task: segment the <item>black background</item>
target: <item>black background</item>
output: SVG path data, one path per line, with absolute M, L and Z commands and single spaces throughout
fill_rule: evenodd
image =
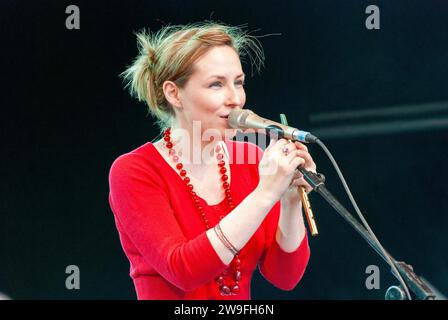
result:
M 347 1 L 171 1 L 22 1 L 2 0 L 1 5 L 1 135 L 2 139 L 0 177 L 0 290 L 14 299 L 136 299 L 129 274 L 129 264 L 121 248 L 108 202 L 108 171 L 115 158 L 153 139 L 158 132 L 144 105 L 130 98 L 118 76 L 137 54 L 134 31 L 146 27 L 156 30 L 166 23 L 179 24 L 211 19 L 234 25 L 245 24 L 258 35 L 277 33 L 282 35 L 260 38 L 266 54 L 266 66 L 261 74 L 247 79 L 247 106 L 266 118 L 277 119 L 279 111 L 287 114 L 290 124 L 311 131 L 320 129 L 309 119 L 320 113 L 381 108 L 436 103 L 447 105 L 448 97 L 448 4 L 444 1 Z M 447 127 L 429 128 L 398 133 L 323 139 L 334 154 L 363 212 L 379 239 L 394 257 L 412 264 L 415 270 L 443 293 L 448 292 L 447 223 L 448 194 L 445 184 L 447 177 Z M 317 195 L 310 195 L 320 235 L 310 239 L 311 259 L 304 277 L 294 291 L 284 292 L 270 285 L 257 272 L 252 283 L 252 299 L 382 299 L 389 285 L 397 284 L 386 265 L 361 238 Z M 351 209 L 332 167 L 320 148 L 309 146 L 319 170 L 327 175 L 327 187 Z M 381 272 L 381 289 L 367 291 L 365 270 L 368 265 L 378 265 Z M 72 264 L 79 266 L 81 273 L 81 290 L 67 290 L 65 268 Z M 367 30 L 365 9 L 370 3 L 380 7 L 381 30 Z M 67 30 L 65 8 L 71 4 L 80 6 L 81 30 Z M 447 112 L 435 115 L 441 119 L 448 117 Z M 431 116 L 423 111 L 418 119 Z

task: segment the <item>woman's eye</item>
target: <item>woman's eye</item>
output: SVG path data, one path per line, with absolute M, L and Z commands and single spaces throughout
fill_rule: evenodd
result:
M 223 83 L 218 81 L 217 82 L 213 82 L 209 87 L 222 87 L 223 85 Z M 239 86 L 243 86 L 245 85 L 244 81 L 240 80 L 242 81 L 237 81 L 236 80 L 235 85 Z
M 211 84 L 210 87 L 218 87 L 222 86 L 222 83 L 220 82 L 215 82 Z

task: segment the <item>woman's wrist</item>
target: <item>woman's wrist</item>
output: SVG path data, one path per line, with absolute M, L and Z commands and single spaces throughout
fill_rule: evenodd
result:
M 287 190 L 280 200 L 282 206 L 295 207 L 301 207 L 302 203 L 299 191 L 297 187 L 291 187 L 293 188 Z
M 265 191 L 259 184 L 254 190 L 252 193 L 252 196 L 255 197 L 260 204 L 265 205 L 271 207 L 279 200 L 277 196 L 275 194 Z

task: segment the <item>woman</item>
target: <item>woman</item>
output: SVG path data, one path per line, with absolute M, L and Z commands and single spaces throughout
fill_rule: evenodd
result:
M 110 188 L 109 202 L 114 215 L 122 246 L 130 262 L 130 275 L 134 282 L 138 299 L 249 299 L 252 274 L 258 265 L 263 276 L 276 287 L 285 290 L 292 290 L 302 277 L 309 259 L 309 249 L 297 185 L 304 185 L 309 193 L 311 189 L 296 169 L 300 164 L 315 172 L 316 167 L 305 146 L 282 139 L 272 141 L 264 152 L 252 143 L 234 142 L 228 138 L 237 133 L 229 127 L 226 116 L 235 108 L 243 108 L 245 103 L 244 78 L 240 58 L 247 55 L 257 68 L 263 63 L 263 53 L 256 39 L 237 28 L 213 23 L 203 23 L 194 25 L 167 27 L 155 34 L 141 33 L 137 35 L 140 53 L 134 62 L 123 74 L 132 94 L 148 104 L 150 113 L 156 118 L 164 137 L 153 143 L 149 142 L 117 158 L 112 165 L 109 178 Z

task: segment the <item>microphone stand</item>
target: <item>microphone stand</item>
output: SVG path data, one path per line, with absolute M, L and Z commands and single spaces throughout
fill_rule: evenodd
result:
M 323 197 L 368 243 L 386 262 L 388 262 L 382 251 L 379 248 L 367 229 L 358 222 L 350 213 L 330 192 L 324 185 L 325 177 L 321 174 L 316 174 L 301 167 L 296 168 L 302 173 L 305 179 L 315 191 Z M 435 295 L 431 290 L 413 271 L 413 267 L 403 262 L 398 262 L 389 254 L 390 258 L 416 299 L 421 300 L 435 300 Z M 385 296 L 386 300 L 405 300 L 406 296 L 404 290 L 399 286 L 392 286 L 387 291 Z M 397 277 L 396 273 L 392 269 L 392 274 Z

